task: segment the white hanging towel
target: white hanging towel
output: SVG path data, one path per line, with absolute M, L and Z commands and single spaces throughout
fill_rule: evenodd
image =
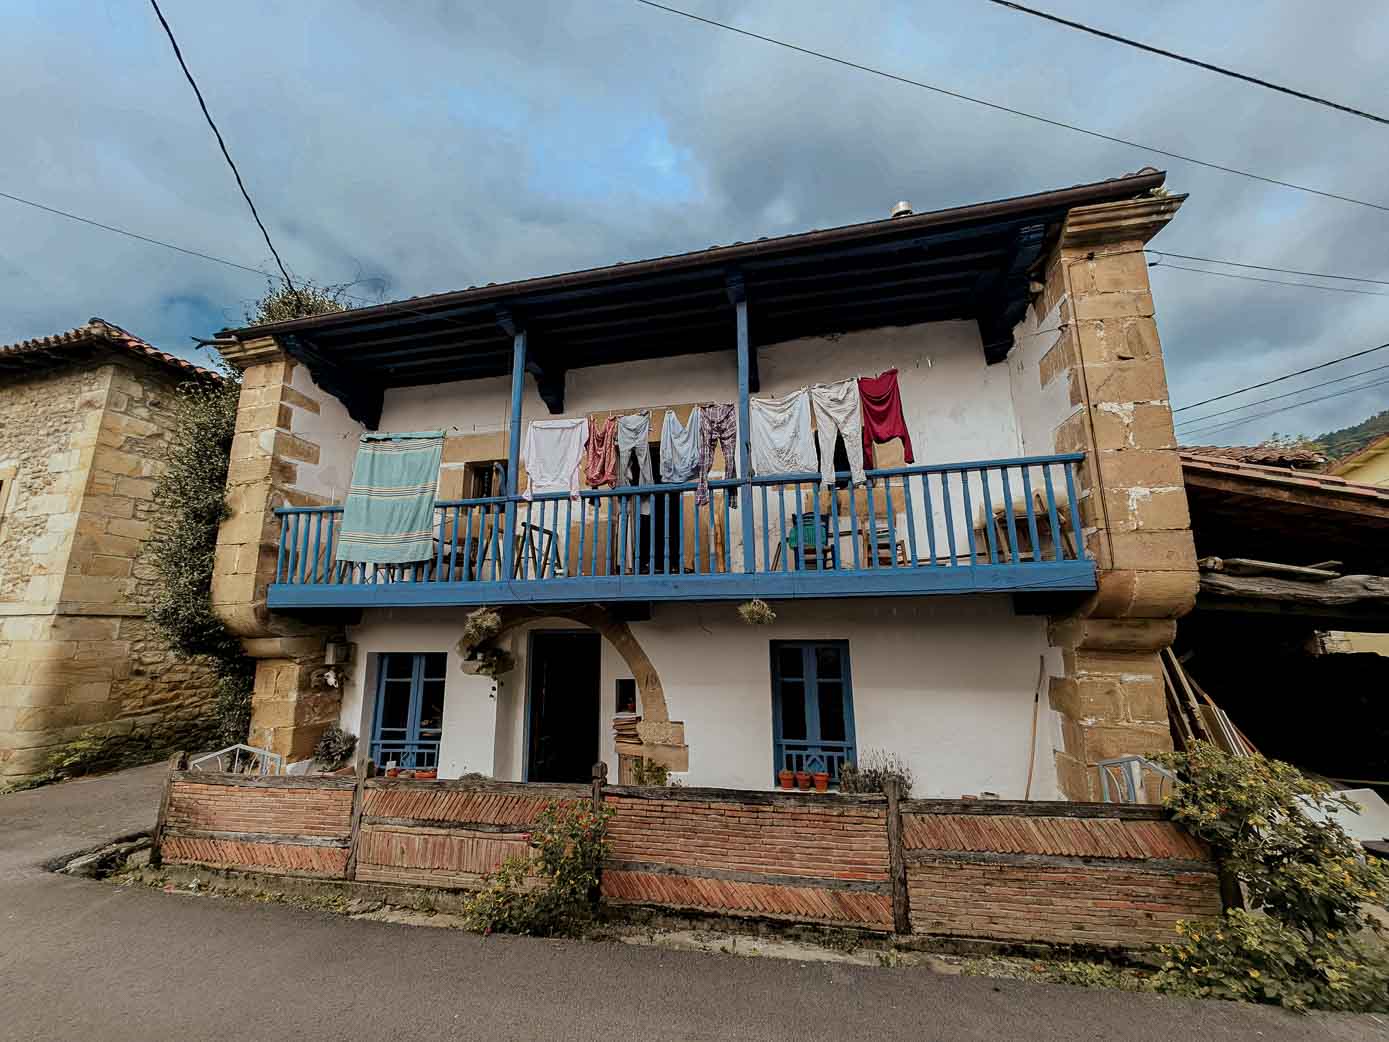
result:
M 675 483 L 691 481 L 697 477 L 699 466 L 699 445 L 702 410 L 698 405 L 691 410 L 687 424 L 681 426 L 674 410 L 667 409 L 663 419 L 660 444 L 660 471 L 662 483 Z
M 555 492 L 566 492 L 577 498 L 579 487 L 579 470 L 588 437 L 588 425 L 586 419 L 532 421 L 528 427 L 522 455 L 528 480 L 525 496 Z
M 809 389 L 815 416 L 816 434 L 819 443 L 822 476 L 825 486 L 833 486 L 835 482 L 834 453 L 836 434 L 842 436 L 849 461 L 852 483 L 861 486 L 865 481 L 862 440 L 862 422 L 858 384 L 856 379 L 851 378 L 834 384 L 816 384 Z
M 752 472 L 755 476 L 815 472 L 818 468 L 811 428 L 810 396 L 806 388 L 782 398 L 751 399 L 750 404 L 750 441 Z

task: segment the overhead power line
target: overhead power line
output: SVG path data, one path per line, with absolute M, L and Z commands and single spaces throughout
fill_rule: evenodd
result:
M 1372 113 L 1291 88 L 1115 34 L 1089 25 L 1006 0 L 988 0 L 996 5 L 1058 24 L 1115 42 L 1278 92 L 1388 126 L 1389 119 Z
M 233 159 L 219 130 L 209 111 L 199 87 L 185 61 L 173 32 L 156 0 L 149 0 L 168 38 L 177 59 L 187 80 L 194 92 L 206 121 L 214 134 L 223 155 L 275 261 L 287 286 L 303 308 L 304 303 L 271 239 L 270 235 L 259 215 Z
M 1091 137 L 1199 166 L 1310 194 L 1387 212 L 1389 206 L 1303 185 L 1170 151 L 978 98 L 795 44 L 651 0 L 635 0 L 639 4 L 779 47 L 900 83 Z
M 49 213 L 146 243 L 162 247 L 267 278 L 274 277 L 271 273 L 230 260 L 149 237 L 112 225 L 104 223 L 8 193 L 0 191 L 0 197 Z
M 1285 281 L 1229 272 L 1225 272 L 1160 261 L 1148 265 L 1157 270 L 1178 270 L 1246 281 L 1350 294 L 1389 297 L 1389 293 L 1379 292 L 1374 290 L 1322 285 L 1311 283 Z
M 1309 405 L 1389 384 L 1389 378 L 1351 388 L 1347 388 L 1337 392 L 1244 417 L 1199 430 L 1186 433 L 1182 437 L 1208 436 L 1239 427 L 1249 422 L 1266 418 Z
M 1263 271 L 1337 280 L 1358 282 L 1389 286 L 1389 280 L 1384 280 L 1340 274 L 1332 274 L 1320 272 L 1314 272 L 1238 262 L 1229 260 L 1182 254 L 1146 248 L 1144 252 L 1162 257 L 1173 257 L 1181 259 Z
M 1381 371 L 1389 369 L 1389 365 L 1381 365 L 1370 369 L 1325 381 L 1280 394 L 1271 396 L 1195 418 L 1178 422 L 1177 426 L 1198 427 L 1215 418 L 1238 412 L 1274 401 L 1284 399 Z
M 1194 403 L 1174 409 L 1174 414 L 1192 409 L 1244 393 L 1248 391 L 1262 388 L 1285 380 L 1329 367 L 1336 364 L 1389 348 L 1389 341 L 1382 344 L 1330 360 L 1322 363 L 1228 392 Z

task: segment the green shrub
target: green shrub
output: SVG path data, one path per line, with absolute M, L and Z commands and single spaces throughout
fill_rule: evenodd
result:
M 466 927 L 484 934 L 503 932 L 541 936 L 580 935 L 591 921 L 602 862 L 610 851 L 605 829 L 614 811 L 607 807 L 595 812 L 590 804 L 550 804 L 543 810 L 531 834 L 531 852 L 526 856 L 513 856 L 485 878 L 482 888 L 468 899 L 463 912 Z
M 669 767 L 665 764 L 655 760 L 643 757 L 637 759 L 633 766 L 634 785 L 643 786 L 666 787 L 677 783 L 672 783 Z
M 1162 948 L 1167 960 L 1155 983 L 1160 989 L 1185 994 L 1272 1003 L 1293 1009 L 1378 1010 L 1389 1008 L 1389 957 L 1366 910 L 1369 905 L 1389 906 L 1389 870 L 1364 858 L 1359 847 L 1327 813 L 1353 804 L 1286 764 L 1259 756 L 1234 757 L 1202 742 L 1186 752 L 1163 757 L 1178 772 L 1179 782 L 1167 803 L 1176 821 L 1212 845 L 1224 868 L 1238 877 L 1253 911 L 1229 909 L 1219 918 L 1179 924 L 1180 941 Z
M 349 763 L 356 748 L 357 737 L 335 724 L 330 724 L 321 735 L 314 752 L 315 765 L 324 770 L 335 770 Z
M 1155 980 L 1158 989 L 1184 995 L 1273 1004 L 1302 1012 L 1311 1008 L 1362 1012 L 1389 1009 L 1389 961 L 1374 940 L 1335 933 L 1320 938 L 1290 926 L 1269 915 L 1233 909 L 1218 919 L 1177 925 L 1183 941 L 1161 948 L 1167 960 Z

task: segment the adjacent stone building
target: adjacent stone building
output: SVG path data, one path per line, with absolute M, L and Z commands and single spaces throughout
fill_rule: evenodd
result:
M 164 353 L 112 324 L 93 317 L 85 326 L 51 336 L 0 347 L 0 784 L 18 782 L 42 773 L 58 751 L 81 736 L 102 739 L 101 752 L 114 760 L 130 761 L 205 741 L 212 726 L 213 677 L 204 666 L 175 657 L 158 639 L 145 615 L 157 581 L 149 556 L 152 498 L 173 425 L 175 388 L 188 380 L 215 381 L 218 375 Z

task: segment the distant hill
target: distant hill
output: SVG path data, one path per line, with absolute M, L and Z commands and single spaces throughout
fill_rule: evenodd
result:
M 1320 446 L 1326 454 L 1334 460 L 1343 458 L 1357 451 L 1376 438 L 1389 432 L 1389 410 L 1385 410 L 1357 424 L 1315 436 L 1309 440 Z

